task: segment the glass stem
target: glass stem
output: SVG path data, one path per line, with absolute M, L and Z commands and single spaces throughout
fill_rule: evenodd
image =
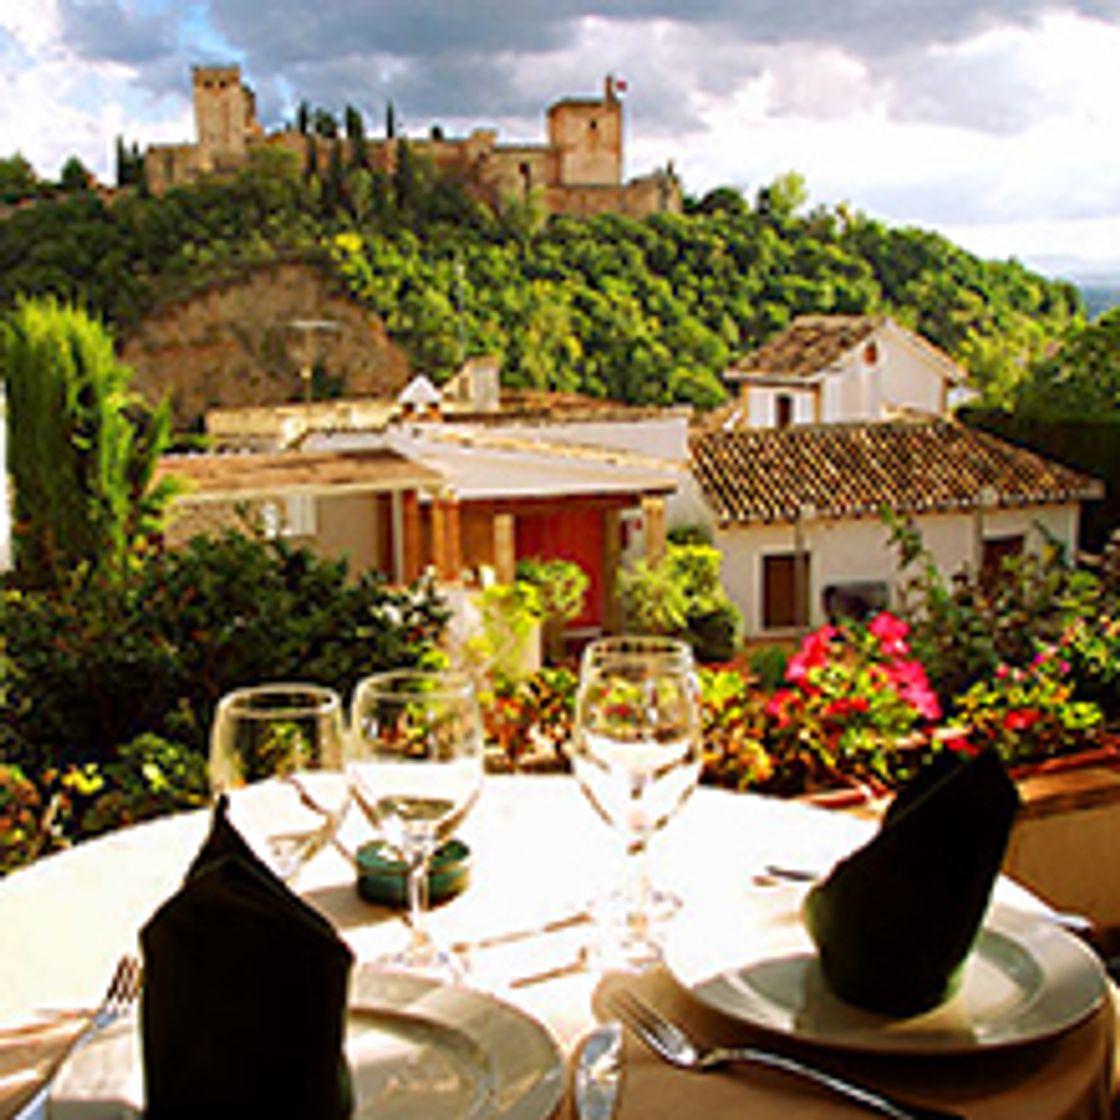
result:
M 649 838 L 647 834 L 641 833 L 631 836 L 627 841 L 625 857 L 626 873 L 627 922 L 634 931 L 644 936 L 648 928 L 650 915 L 650 883 L 648 867 Z
M 431 856 L 430 845 L 424 844 L 411 847 L 406 856 L 408 920 L 412 935 L 413 944 L 417 951 L 424 951 L 432 944 L 427 928 L 427 913 L 429 900 L 428 881 L 428 870 Z

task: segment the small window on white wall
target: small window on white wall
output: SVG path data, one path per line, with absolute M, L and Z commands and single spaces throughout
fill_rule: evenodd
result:
M 792 395 L 783 393 L 776 396 L 775 401 L 775 423 L 777 428 L 786 428 L 792 426 L 794 414 L 794 403 Z
M 266 539 L 273 540 L 281 537 L 282 527 L 280 509 L 276 501 L 266 501 L 259 507 L 260 526 L 262 532 Z
M 291 495 L 287 501 L 287 524 L 286 529 L 287 535 L 305 537 L 314 535 L 316 531 L 316 520 L 315 515 L 316 509 L 314 496 L 309 494 Z
M 266 500 L 259 506 L 261 530 L 266 538 L 273 539 L 284 537 L 309 537 L 314 535 L 316 531 L 315 502 L 314 495 L 291 495 L 283 500 Z

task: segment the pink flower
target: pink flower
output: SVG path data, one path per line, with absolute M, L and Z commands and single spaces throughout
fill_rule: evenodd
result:
M 897 688 L 928 686 L 928 679 L 921 663 L 915 660 L 898 660 L 884 666 L 884 672 L 889 682 Z
M 926 683 L 925 685 L 910 685 L 900 691 L 900 696 L 921 716 L 930 721 L 935 721 L 941 718 L 941 710 L 938 698 Z
M 833 626 L 825 626 L 803 638 L 800 649 L 788 661 L 785 675 L 787 680 L 795 683 L 803 681 L 810 669 L 823 666 L 827 663 L 830 643 L 837 632 Z
M 909 624 L 888 612 L 880 612 L 868 626 L 868 631 L 878 639 L 884 652 L 891 656 L 903 655 L 909 652 L 909 646 L 906 639 L 910 631 Z
M 1010 674 L 1010 668 L 1005 663 L 1001 663 L 997 668 L 995 674 L 997 679 L 1002 680 L 1006 679 Z

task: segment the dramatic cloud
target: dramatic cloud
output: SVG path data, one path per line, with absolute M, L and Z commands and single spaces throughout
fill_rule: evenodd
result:
M 1112 154 L 1120 121 L 1120 5 L 1112 0 L 783 0 L 349 0 L 5 0 L 0 5 L 0 77 L 19 112 L 0 122 L 0 151 L 17 147 L 48 169 L 75 149 L 104 175 L 115 129 L 138 141 L 191 138 L 189 66 L 198 62 L 238 61 L 257 94 L 261 120 L 270 127 L 291 118 L 300 99 L 337 111 L 355 103 L 376 133 L 389 100 L 406 132 L 419 136 L 437 122 L 453 135 L 482 124 L 498 127 L 504 139 L 541 141 L 545 106 L 560 96 L 596 94 L 607 72 L 628 79 L 628 169 L 637 174 L 673 159 L 693 194 L 727 182 L 751 191 L 787 169 L 803 172 L 817 202 L 847 201 L 885 218 L 978 231 L 998 222 L 1004 231 L 1068 219 L 1071 253 L 1084 223 L 1108 220 L 1120 209 L 1120 171 Z
M 153 62 L 174 53 L 176 24 L 171 12 L 128 11 L 116 0 L 59 0 L 60 36 L 75 53 L 86 59 L 139 65 Z

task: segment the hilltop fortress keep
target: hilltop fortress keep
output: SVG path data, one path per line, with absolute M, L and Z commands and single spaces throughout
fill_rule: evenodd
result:
M 493 129 L 475 129 L 464 139 L 408 138 L 410 147 L 441 170 L 456 175 L 473 195 L 497 208 L 510 198 L 538 197 L 547 212 L 584 216 L 610 212 L 639 217 L 660 211 L 680 212 L 681 186 L 671 167 L 623 183 L 623 110 L 617 83 L 607 76 L 602 98 L 565 98 L 551 105 L 547 112 L 547 143 L 540 145 L 500 144 Z M 156 194 L 206 175 L 230 173 L 245 165 L 253 149 L 276 148 L 292 151 L 303 161 L 310 145 L 315 145 L 318 167 L 326 167 L 332 145 L 342 145 L 344 159 L 349 160 L 349 140 L 306 135 L 292 128 L 265 133 L 257 120 L 254 93 L 242 81 L 239 66 L 193 68 L 193 94 L 197 139 L 194 143 L 149 146 L 144 157 L 149 186 Z M 371 166 L 390 172 L 395 164 L 398 139 L 367 139 L 367 157 Z

